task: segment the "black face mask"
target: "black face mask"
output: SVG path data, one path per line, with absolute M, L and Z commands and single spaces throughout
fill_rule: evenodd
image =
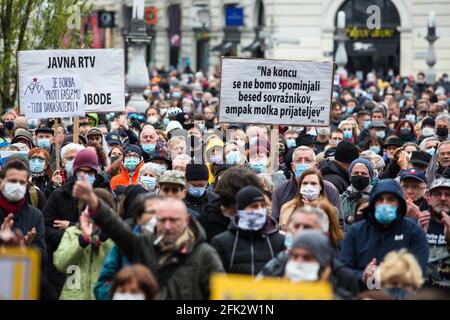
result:
M 448 136 L 448 128 L 437 128 L 436 130 L 436 134 L 439 136 L 444 137 Z
M 411 129 L 409 128 L 403 128 L 401 129 L 400 130 L 400 135 L 402 136 L 406 136 L 410 135 L 411 131 Z
M 355 188 L 356 189 L 360 191 L 364 189 L 368 186 L 370 182 L 370 178 L 365 176 L 351 176 L 351 183 Z
M 12 130 L 14 126 L 14 122 L 12 121 L 5 121 L 4 123 L 4 127 L 9 130 Z

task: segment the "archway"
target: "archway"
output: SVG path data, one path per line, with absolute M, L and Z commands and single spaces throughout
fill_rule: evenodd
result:
M 362 80 L 368 72 L 375 71 L 380 77 L 390 77 L 389 70 L 392 69 L 395 75 L 400 73 L 400 33 L 399 29 L 401 22 L 399 13 L 392 0 L 347 0 L 336 10 L 334 23 L 335 27 L 337 23 L 337 12 L 343 10 L 346 14 L 346 33 L 349 39 L 346 42 L 346 49 L 348 56 L 348 63 L 346 67 L 349 74 L 353 74 Z M 380 10 L 380 28 L 372 29 L 369 22 L 373 22 L 370 18 L 372 14 L 366 12 L 368 7 L 373 5 L 378 6 Z M 334 50 L 338 47 L 335 41 Z

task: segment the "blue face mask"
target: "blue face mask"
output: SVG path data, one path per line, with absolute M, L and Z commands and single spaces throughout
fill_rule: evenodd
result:
M 433 146 L 432 148 L 429 148 L 425 150 L 429 155 L 434 156 L 436 152 L 436 150 Z
M 38 147 L 46 149 L 49 149 L 50 147 L 50 139 L 46 139 L 40 138 L 42 139 L 38 139 L 37 143 Z
M 382 131 L 378 131 L 376 132 L 376 136 L 381 139 L 384 139 L 385 137 L 385 132 L 384 130 Z
M 155 177 L 145 176 L 141 176 L 139 179 L 141 183 L 142 183 L 146 186 L 149 191 L 153 191 L 155 189 L 156 185 L 156 179 Z
M 152 144 L 148 143 L 149 144 L 142 144 L 142 148 L 145 153 L 149 154 L 153 153 L 156 147 L 156 144 Z
M 293 244 L 293 236 L 291 234 L 287 233 L 285 236 L 284 243 L 286 249 L 291 249 Z
M 374 153 L 379 154 L 380 150 L 381 150 L 380 147 L 381 146 L 371 146 L 369 149 L 374 152 Z
M 303 172 L 311 167 L 311 164 L 296 164 L 295 169 L 295 174 L 296 178 L 299 178 L 302 174 Z
M 406 116 L 405 114 L 405 119 L 413 123 L 415 123 L 416 119 L 416 115 L 412 114 L 407 114 Z
M 188 189 L 188 193 L 192 196 L 196 198 L 199 198 L 203 196 L 206 190 L 206 187 L 197 187 L 190 185 L 189 185 Z
M 253 171 L 257 173 L 265 173 L 267 171 L 267 167 L 265 162 L 261 161 L 258 161 L 250 163 L 250 166 Z
M 345 130 L 347 131 L 343 131 L 343 135 L 344 139 L 351 139 L 352 137 L 352 131 L 351 131 Z
M 134 172 L 140 161 L 135 158 L 127 158 L 126 160 L 125 158 L 124 164 L 125 168 L 130 172 Z
M 295 148 L 296 146 L 296 140 L 294 139 L 287 139 L 286 142 L 287 147 L 290 149 Z
M 371 120 L 365 120 L 364 123 L 364 127 L 365 129 L 369 128 L 370 124 L 371 124 Z
M 67 161 L 66 159 L 65 170 L 65 172 L 69 175 L 67 176 L 72 176 L 73 174 L 73 164 L 74 160 Z
M 240 161 L 241 160 L 240 153 L 235 151 L 230 151 L 226 156 L 226 163 L 231 165 L 238 164 Z
M 250 137 L 249 140 L 249 145 L 252 146 L 256 145 L 257 143 L 258 137 L 256 136 L 252 137 Z
M 166 127 L 167 125 L 170 121 L 170 119 L 166 118 L 165 117 L 162 121 L 163 126 Z
M 397 207 L 387 204 L 381 204 L 375 207 L 375 218 L 378 223 L 387 225 L 391 223 L 396 219 L 397 215 Z
M 354 109 L 353 107 L 347 107 L 347 112 L 348 114 L 352 114 Z
M 94 185 L 95 179 L 95 175 L 87 175 L 88 181 L 92 187 L 93 183 Z M 83 181 L 83 177 L 77 175 L 77 181 Z
M 44 171 L 45 167 L 45 161 L 37 158 L 36 158 L 29 160 L 30 167 L 30 171 L 34 173 L 40 173 Z

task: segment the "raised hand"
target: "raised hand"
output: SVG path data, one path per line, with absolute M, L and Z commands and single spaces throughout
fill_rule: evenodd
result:
M 31 246 L 32 243 L 34 239 L 37 234 L 35 227 L 34 227 L 29 231 L 28 231 L 26 235 L 24 237 L 24 242 L 25 246 Z
M 14 223 L 14 215 L 11 213 L 7 215 L 2 224 L 0 228 L 2 230 L 11 230 Z
M 61 187 L 62 183 L 61 171 L 59 170 L 55 170 L 52 176 L 51 180 L 54 185 L 58 187 Z
M 98 199 L 93 190 L 93 189 L 92 185 L 88 182 L 88 178 L 86 174 L 82 172 L 78 175 L 83 178 L 81 179 L 83 180 L 76 181 L 73 188 L 72 195 L 73 197 L 85 202 L 92 208 L 96 208 L 98 205 Z
M 90 221 L 88 212 L 86 210 L 82 212 L 79 219 L 81 229 L 83 237 L 89 237 L 92 235 L 93 231 L 93 222 Z

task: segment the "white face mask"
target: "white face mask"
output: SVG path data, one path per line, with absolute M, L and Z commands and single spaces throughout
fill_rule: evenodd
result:
M 115 300 L 145 300 L 145 295 L 141 293 L 137 294 L 127 293 L 123 293 L 115 292 L 112 299 Z
M 146 224 L 141 227 L 152 233 L 154 233 L 154 230 L 157 222 L 156 217 L 157 216 L 153 216 Z
M 319 278 L 318 274 L 320 267 L 319 263 L 315 262 L 297 262 L 291 260 L 287 262 L 285 269 L 285 275 L 289 280 L 293 282 L 312 281 L 317 281 Z
M 261 230 L 264 226 L 266 221 L 267 213 L 266 209 L 262 209 L 257 211 L 253 211 L 239 210 L 238 213 L 239 219 L 238 223 L 238 227 L 243 230 L 249 230 L 254 231 Z
M 320 194 L 320 187 L 315 187 L 311 185 L 302 185 L 300 191 L 302 197 L 308 200 L 314 200 L 318 198 Z
M 10 200 L 8 201 L 16 202 L 24 198 L 24 197 L 26 193 L 26 185 L 22 185 L 18 183 L 14 183 L 6 182 L 3 191 L 2 189 L 2 193 L 6 199 Z
M 430 127 L 427 127 L 423 128 L 421 132 L 424 137 L 429 137 L 434 135 L 434 129 Z

